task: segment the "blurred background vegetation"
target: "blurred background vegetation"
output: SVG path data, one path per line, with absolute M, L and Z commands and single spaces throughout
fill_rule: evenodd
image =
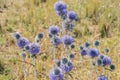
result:
M 48 49 L 46 48 L 49 44 L 50 46 L 49 40 L 47 40 L 47 30 L 49 26 L 55 24 L 59 26 L 61 26 L 60 22 L 60 18 L 56 15 L 53 8 L 54 4 L 54 3 L 59 0 L 0 0 L 0 80 L 23 80 L 23 76 L 21 62 L 18 60 L 20 60 L 19 55 L 20 50 L 16 47 L 15 43 L 10 34 L 11 33 L 17 31 L 18 31 L 23 35 L 32 41 L 33 41 L 35 36 L 37 32 L 44 32 L 45 36 L 44 41 L 43 39 L 42 50 L 41 55 L 38 56 L 38 65 L 37 67 L 40 72 L 40 80 L 48 80 L 48 72 L 52 66 L 50 63 L 48 67 L 48 64 L 50 60 L 52 64 L 53 62 L 50 58 L 50 54 Z M 112 73 L 111 77 L 112 76 L 110 80 L 120 80 L 120 51 L 120 0 L 63 0 L 67 3 L 68 10 L 73 10 L 77 12 L 79 18 L 76 24 L 73 34 L 75 38 L 76 42 L 75 41 L 76 47 L 75 51 L 77 51 L 79 47 L 83 42 L 88 41 L 92 42 L 92 41 L 97 39 L 101 41 L 102 44 L 100 48 L 102 53 L 104 49 L 105 48 L 109 46 L 110 50 L 109 56 L 113 59 L 113 63 L 115 63 L 117 69 L 113 72 Z M 78 77 L 78 80 L 89 80 L 89 77 L 85 75 L 89 74 L 88 70 L 89 66 L 88 68 L 83 68 L 84 72 Z M 31 66 L 28 63 L 28 66 L 31 71 L 30 70 L 31 75 L 28 78 L 28 80 L 34 79 Z M 75 66 L 78 61 L 79 59 L 80 58 L 76 56 L 80 54 L 77 52 L 76 55 L 74 62 Z M 81 66 L 89 65 L 87 61 L 86 63 Z M 32 62 L 31 61 L 28 57 L 27 60 L 28 62 Z M 81 68 L 79 72 L 82 72 Z M 110 75 L 108 71 L 107 75 Z M 60 51 L 57 52 L 60 53 Z

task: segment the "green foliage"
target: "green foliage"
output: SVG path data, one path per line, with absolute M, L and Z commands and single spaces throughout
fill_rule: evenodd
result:
M 8 61 L 11 63 L 16 64 L 17 62 L 17 58 L 10 58 Z

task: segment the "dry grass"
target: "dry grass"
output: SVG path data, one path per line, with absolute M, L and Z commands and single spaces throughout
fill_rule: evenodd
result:
M 4 63 L 5 67 L 4 74 L 0 74 L 0 80 L 23 80 L 22 63 L 21 64 L 19 55 L 20 51 L 16 46 L 15 43 L 10 35 L 11 32 L 17 31 L 21 32 L 21 34 L 28 38 L 31 41 L 33 41 L 35 36 L 37 32 L 44 32 L 45 36 L 45 37 L 42 41 L 42 49 L 41 54 L 37 56 L 37 68 L 39 72 L 39 80 L 49 80 L 48 75 L 49 71 L 53 66 L 53 59 L 51 59 L 51 54 L 53 53 L 50 53 L 51 48 L 49 40 L 47 36 L 47 30 L 50 25 L 56 24 L 60 26 L 60 20 L 58 16 L 55 13 L 53 9 L 53 5 L 58 0 L 46 0 L 46 2 L 42 2 L 42 0 L 0 0 L 0 60 Z M 108 71 L 107 71 L 106 75 L 108 75 L 112 77 L 108 80 L 120 80 L 120 22 L 120 1 L 118 0 L 88 0 L 65 0 L 66 4 L 67 3 L 69 11 L 70 10 L 75 10 L 77 13 L 80 19 L 81 20 L 76 23 L 77 24 L 75 28 L 75 33 L 74 35 L 76 36 L 75 41 L 76 48 L 72 51 L 75 52 L 74 66 L 74 70 L 71 73 L 74 78 L 75 71 L 79 70 L 79 74 L 77 79 L 75 80 L 91 80 L 90 77 L 90 67 L 89 58 L 85 58 L 85 62 L 84 60 L 82 64 L 80 69 L 75 69 L 80 57 L 79 56 L 78 49 L 81 44 L 86 41 L 90 41 L 91 42 L 96 39 L 99 39 L 101 42 L 101 47 L 100 45 L 101 54 L 105 48 L 109 46 L 110 50 L 110 53 L 106 55 L 108 55 L 112 58 L 113 62 L 116 66 L 116 70 L 112 72 Z M 27 80 L 34 80 L 33 71 L 33 67 L 29 64 L 27 64 L 30 74 L 27 78 Z M 64 54 L 63 45 L 59 46 L 61 50 L 58 49 L 58 54 L 59 59 L 61 56 L 59 55 Z M 30 60 L 28 56 L 25 60 L 29 63 L 31 63 L 31 58 Z M 71 80 L 73 80 L 72 77 Z M 103 37 L 105 38 L 100 38 Z

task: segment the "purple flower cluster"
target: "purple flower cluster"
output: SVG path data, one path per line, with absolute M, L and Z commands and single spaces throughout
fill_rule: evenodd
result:
M 71 21 L 65 20 L 62 22 L 62 28 L 63 26 L 64 30 L 68 31 L 72 31 L 75 25 L 75 21 Z
M 96 46 L 100 46 L 100 42 L 97 40 L 93 42 L 95 43 L 93 44 L 95 48 L 90 47 L 90 43 L 88 42 L 87 42 L 81 45 L 83 46 L 80 46 L 79 53 L 80 53 L 82 57 L 83 56 L 87 55 L 91 57 L 91 59 L 95 58 L 95 61 L 92 60 L 92 66 L 97 66 L 95 65 L 103 67 L 105 69 L 109 66 L 110 69 L 107 69 L 111 71 L 115 69 L 115 65 L 112 64 L 112 62 L 111 58 L 106 55 L 100 54 L 100 52 L 98 48 L 97 50 L 98 47 Z M 106 76 L 102 75 L 96 78 L 98 79 L 95 80 L 108 80 L 108 78 Z M 109 48 L 107 48 L 103 51 L 106 53 L 109 52 Z
M 98 57 L 100 53 L 99 53 L 98 49 L 94 48 L 90 49 L 89 48 L 88 55 L 91 56 L 93 58 Z
M 54 4 L 54 9 L 56 13 L 56 14 L 60 16 L 62 21 L 62 34 L 64 34 L 64 31 L 66 31 L 65 35 L 62 35 L 63 37 L 61 38 L 59 34 L 60 30 L 57 26 L 53 26 L 55 25 L 49 27 L 48 32 L 49 30 L 49 37 L 51 41 L 51 43 L 55 46 L 54 48 L 54 52 L 56 55 L 56 46 L 57 46 L 62 43 L 64 44 L 65 48 L 65 53 L 66 53 L 68 54 L 64 56 L 61 60 L 58 60 L 54 63 L 56 63 L 55 68 L 54 68 L 50 71 L 49 76 L 50 80 L 63 80 L 64 74 L 68 73 L 73 69 L 73 65 L 72 60 L 74 58 L 74 54 L 71 53 L 73 52 L 69 50 L 73 50 L 75 46 L 73 44 L 74 40 L 72 36 L 69 35 L 72 34 L 68 32 L 72 32 L 73 28 L 75 27 L 75 23 L 78 18 L 78 17 L 75 11 L 68 11 L 67 8 L 66 4 L 62 1 L 59 1 Z M 111 58 L 105 55 L 100 56 L 101 52 L 98 48 L 99 45 L 100 47 L 100 41 L 98 40 L 94 40 L 92 48 L 90 42 L 86 42 L 83 44 L 82 45 L 79 50 L 79 53 L 81 57 L 80 62 L 82 61 L 82 57 L 85 56 L 89 56 L 91 58 L 90 62 L 91 60 L 92 70 L 97 63 L 97 66 L 102 66 L 104 68 L 108 66 L 109 66 L 112 71 L 113 69 L 114 71 L 115 67 L 112 63 Z M 106 76 L 102 75 L 96 78 L 98 79 L 95 80 L 108 80 L 108 78 Z M 109 50 L 107 47 L 104 51 L 105 53 L 109 52 Z M 65 57 L 67 56 L 67 58 L 63 58 Z M 55 55 L 54 57 L 56 57 Z
M 29 46 L 29 50 L 30 54 L 35 55 L 40 52 L 40 48 L 38 44 L 36 43 L 30 43 Z
M 86 48 L 82 48 L 84 49 L 80 49 L 79 52 L 81 55 L 82 56 L 86 56 L 88 53 L 88 49 Z
M 18 32 L 13 33 L 11 34 L 14 39 L 17 40 L 21 38 L 21 34 Z
M 72 62 L 68 61 L 70 62 L 67 62 L 65 65 L 62 61 L 60 67 L 65 73 L 66 73 L 70 72 L 73 68 L 73 66 Z
M 73 29 L 75 25 L 75 20 L 77 19 L 77 15 L 76 12 L 72 11 L 67 11 L 67 7 L 65 3 L 63 1 L 59 1 L 54 4 L 54 9 L 57 15 L 59 15 L 62 19 L 62 26 L 64 30 L 69 31 L 73 30 Z
M 57 15 L 62 16 L 60 17 L 64 17 L 65 16 L 67 12 L 67 8 L 66 4 L 62 1 L 59 1 L 54 4 L 54 9 Z
M 37 40 L 40 41 L 43 37 L 43 33 L 39 32 L 41 33 L 38 33 L 35 39 L 35 42 L 31 43 L 32 42 L 28 42 L 30 41 L 26 38 L 21 36 L 20 33 L 17 32 L 13 33 L 14 38 L 16 41 L 17 46 L 22 49 L 28 51 L 30 54 L 35 55 L 40 52 L 40 47 L 37 41 Z
M 57 46 L 62 43 L 62 40 L 59 35 L 60 29 L 56 26 L 50 26 L 48 30 L 49 32 L 49 37 L 51 41 L 51 43 L 55 46 Z
M 98 65 L 101 66 L 110 66 L 112 63 L 111 58 L 105 55 L 101 55 L 98 60 Z
M 72 20 L 76 20 L 77 18 L 77 14 L 73 11 L 69 11 L 67 14 L 68 19 L 72 21 Z
M 108 80 L 108 78 L 106 76 L 102 75 L 96 78 L 98 79 L 95 80 Z
M 50 32 L 48 33 L 54 36 L 55 35 L 59 35 L 57 34 L 61 31 L 60 30 L 57 26 L 52 25 L 54 26 L 50 26 L 48 30 Z
M 100 53 L 99 54 L 99 50 L 95 48 L 91 48 L 89 49 L 87 45 L 82 45 L 79 50 L 79 52 L 81 55 L 82 56 L 86 56 L 87 55 L 91 57 L 92 58 L 98 57 Z
M 63 80 L 64 76 L 64 74 L 60 68 L 52 68 L 54 69 L 50 70 L 49 76 L 50 80 Z
M 23 37 L 22 37 L 18 39 L 17 40 L 17 45 L 19 48 L 23 48 L 27 45 L 29 44 L 29 40 L 27 38 Z
M 67 58 L 63 58 L 60 60 L 55 61 L 55 62 L 57 66 L 57 68 L 54 68 L 50 71 L 49 76 L 50 80 L 63 80 L 63 77 L 65 73 L 68 73 L 73 69 L 73 65 L 71 61 Z
M 74 41 L 73 37 L 68 35 L 65 35 L 62 39 L 65 46 L 67 46 L 71 45 Z
M 53 45 L 57 46 L 62 43 L 62 41 L 60 37 L 58 36 L 56 36 L 52 41 Z
M 37 43 L 40 43 L 40 41 L 44 36 L 45 35 L 41 32 L 37 33 L 37 34 L 35 38 L 35 42 Z

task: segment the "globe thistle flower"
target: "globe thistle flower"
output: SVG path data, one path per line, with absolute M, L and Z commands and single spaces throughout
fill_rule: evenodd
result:
M 64 71 L 63 72 L 67 73 L 71 71 L 73 69 L 73 65 L 72 62 L 68 61 L 66 64 L 62 64 L 61 62 L 60 68 Z
M 69 56 L 70 59 L 72 59 L 76 56 L 72 53 L 70 53 Z
M 68 66 L 68 70 L 66 70 L 66 72 L 70 72 L 73 68 L 73 66 L 72 62 L 69 61 L 67 65 Z
M 99 55 L 99 51 L 95 48 L 90 49 L 88 51 L 88 55 L 92 57 L 92 58 L 100 56 Z
M 35 42 L 38 42 L 36 43 L 40 42 L 40 41 L 44 36 L 45 35 L 41 32 L 37 33 L 37 34 L 35 38 Z
M 11 34 L 15 40 L 17 40 L 21 38 L 21 34 L 18 32 L 13 33 Z
M 31 43 L 30 46 L 29 50 L 30 54 L 35 55 L 40 52 L 40 48 L 38 44 L 36 43 Z
M 97 60 L 97 65 L 100 66 L 102 65 L 102 60 L 100 59 Z
M 100 57 L 98 58 L 103 59 L 105 55 L 100 55 Z
M 108 78 L 106 76 L 102 75 L 96 78 L 98 79 L 95 80 L 108 80 Z
M 110 67 L 111 70 L 115 70 L 115 65 L 111 64 Z
M 48 30 L 49 32 L 49 34 L 53 35 L 57 35 L 60 31 L 60 29 L 56 26 L 52 25 L 54 26 L 50 26 Z
M 29 42 L 27 38 L 22 37 L 18 39 L 17 40 L 17 46 L 20 48 L 24 48 L 28 43 L 29 45 Z
M 62 23 L 62 26 L 64 30 L 69 31 L 73 30 L 74 26 L 75 26 L 75 22 L 73 21 L 64 20 Z
M 54 36 L 51 34 L 49 34 L 48 37 L 51 38 Z
M 89 42 L 85 42 L 84 46 L 87 47 L 91 46 L 90 45 L 90 43 Z
M 109 48 L 106 48 L 105 51 L 105 53 L 108 53 L 109 52 Z
M 71 46 L 71 49 L 74 49 L 75 47 L 75 45 L 73 43 Z
M 79 53 L 83 56 L 84 56 L 88 54 L 88 49 L 87 48 L 83 48 L 82 51 L 80 48 Z
M 100 44 L 101 43 L 97 40 L 95 41 L 94 42 L 94 46 L 99 46 Z
M 39 39 L 42 39 L 44 36 L 45 35 L 41 32 L 40 32 L 37 34 Z
M 76 20 L 77 18 L 77 14 L 73 11 L 69 11 L 68 13 L 67 11 L 67 16 L 69 20 Z
M 66 58 L 62 58 L 61 63 L 63 64 L 67 64 L 68 63 L 68 59 Z
M 24 48 L 25 51 L 29 51 L 30 47 L 30 45 L 28 43 Z
M 24 52 L 23 51 L 20 55 L 22 59 L 25 59 L 26 57 L 26 53 Z
M 54 10 L 57 11 L 61 11 L 65 9 L 67 9 L 67 8 L 66 4 L 62 1 L 59 1 L 55 3 L 54 6 Z
M 67 13 L 67 9 L 66 11 L 67 7 L 66 5 L 63 1 L 59 1 L 54 4 L 54 9 L 56 13 L 57 14 L 61 16 L 63 16 Z
M 66 18 L 67 11 L 68 10 L 64 9 L 61 11 L 55 11 L 57 15 L 61 16 L 61 17 L 64 21 Z
M 55 60 L 55 63 L 57 67 L 60 67 L 61 63 L 61 61 L 59 60 Z
M 84 48 L 84 46 L 80 46 L 80 50 L 83 50 Z
M 64 75 L 61 69 L 59 68 L 52 68 L 54 69 L 50 70 L 49 76 L 50 80 L 63 80 L 64 76 Z
M 75 40 L 71 37 L 73 36 L 66 35 L 61 39 L 63 39 L 63 43 L 67 46 L 71 45 L 74 41 Z
M 57 46 L 62 43 L 62 39 L 61 38 L 57 36 L 58 37 L 55 37 L 52 41 L 52 43 L 56 46 Z
M 111 65 L 112 62 L 110 58 L 111 57 L 105 56 L 104 57 L 102 60 L 103 67 L 104 66 Z

